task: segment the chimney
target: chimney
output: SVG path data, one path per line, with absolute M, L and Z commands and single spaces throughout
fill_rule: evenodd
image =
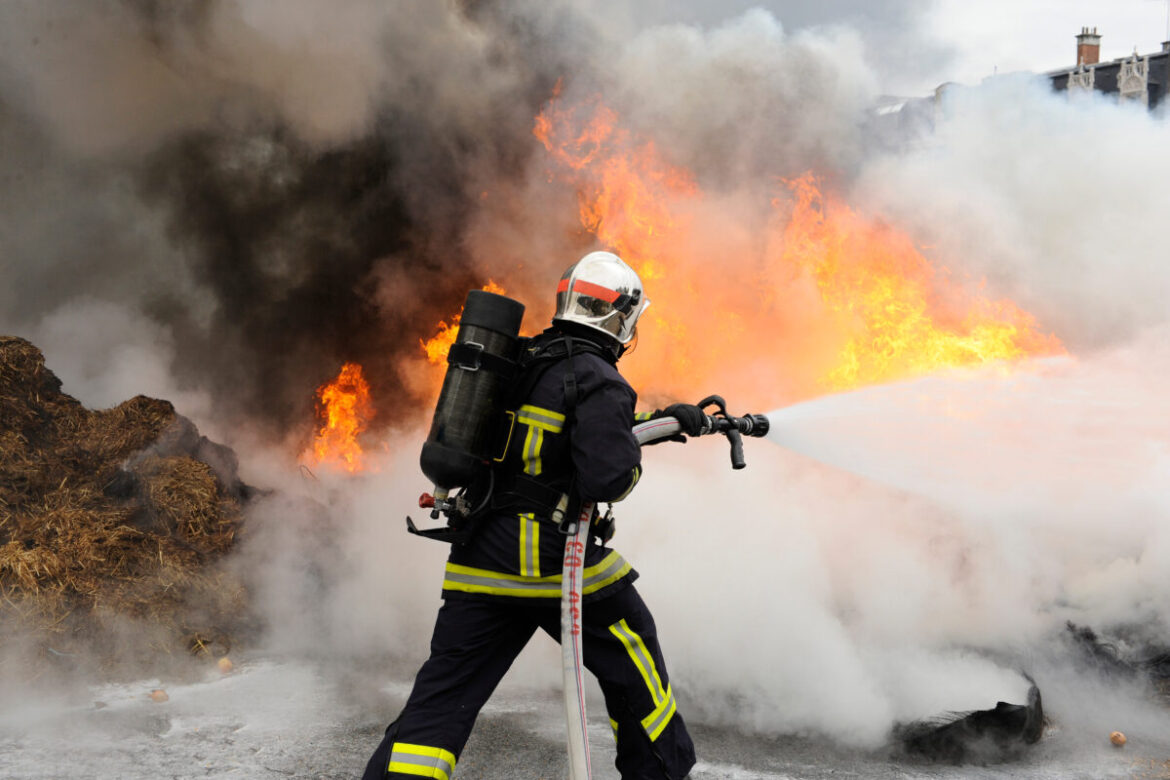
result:
M 1164 41 L 1161 45 L 1163 54 L 1170 52 L 1170 41 Z
M 1083 27 L 1081 34 L 1076 36 L 1077 44 L 1077 65 L 1092 65 L 1099 63 L 1100 43 L 1101 37 L 1098 33 L 1096 27 L 1091 28 Z

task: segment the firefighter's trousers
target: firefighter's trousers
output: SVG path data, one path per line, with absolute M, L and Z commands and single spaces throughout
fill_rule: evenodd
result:
M 420 670 L 405 708 L 389 729 L 365 770 L 364 780 L 398 779 L 424 777 L 449 780 L 479 712 L 524 646 L 539 627 L 559 642 L 560 618 L 557 602 L 534 605 L 481 600 L 447 599 L 439 611 L 431 646 L 431 655 Z M 583 605 L 584 665 L 599 680 L 617 742 L 616 766 L 623 780 L 682 780 L 695 762 L 693 745 L 675 701 L 657 639 L 653 618 L 632 584 L 613 595 Z

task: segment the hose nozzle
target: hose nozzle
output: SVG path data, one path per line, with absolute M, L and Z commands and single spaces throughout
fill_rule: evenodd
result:
M 754 437 L 762 437 L 766 436 L 770 429 L 770 424 L 768 419 L 765 415 L 759 414 L 748 414 L 740 418 L 742 424 L 738 428 L 743 435 Z

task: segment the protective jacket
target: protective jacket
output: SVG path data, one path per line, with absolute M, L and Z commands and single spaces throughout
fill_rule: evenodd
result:
M 503 461 L 495 467 L 492 502 L 477 521 L 475 536 L 465 545 L 452 545 L 443 585 L 444 598 L 537 599 L 559 603 L 564 540 L 553 517 L 558 499 L 564 494 L 571 498 L 566 513 L 571 518 L 582 503 L 618 502 L 627 496 L 641 477 L 641 449 L 632 433 L 637 395 L 617 370 L 611 353 L 581 343 L 584 334 L 573 333 L 573 347 L 565 344 L 566 331 L 552 327 L 529 343 L 523 363 L 536 375 L 520 386 L 532 388 L 514 401 L 510 438 Z M 611 594 L 633 581 L 638 575 L 623 558 L 591 537 L 586 553 L 583 592 L 586 603 Z

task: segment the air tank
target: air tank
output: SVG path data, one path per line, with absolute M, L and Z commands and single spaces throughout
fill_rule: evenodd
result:
M 451 490 L 469 485 L 493 456 L 494 435 L 515 373 L 519 347 L 519 331 L 525 308 L 519 301 L 486 291 L 474 290 L 467 295 L 456 339 L 448 354 L 448 366 L 428 437 L 420 456 L 421 470 L 434 483 L 436 498 L 442 498 Z

